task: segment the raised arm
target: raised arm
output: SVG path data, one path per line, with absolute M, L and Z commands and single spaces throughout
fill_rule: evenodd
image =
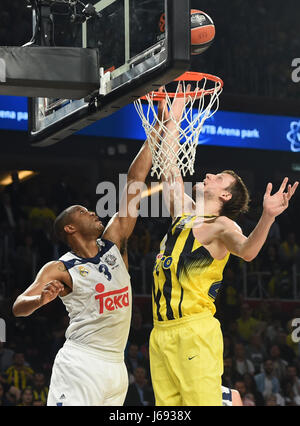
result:
M 285 192 L 289 178 L 285 178 L 282 183 L 278 191 L 273 195 L 271 195 L 272 189 L 272 184 L 268 183 L 264 198 L 262 216 L 254 229 L 248 238 L 244 236 L 239 228 L 233 222 L 226 218 L 220 218 L 222 226 L 219 237 L 229 251 L 247 261 L 251 261 L 258 255 L 266 240 L 270 229 L 276 217 L 283 213 L 288 208 L 289 203 L 297 188 L 299 183 L 297 182 L 292 186 L 288 184 L 287 192 Z
M 148 140 L 146 140 L 141 149 L 131 164 L 128 171 L 126 184 L 123 191 L 118 212 L 113 216 L 104 230 L 103 237 L 115 243 L 120 250 L 126 264 L 127 262 L 127 241 L 132 233 L 138 216 L 142 191 L 145 189 L 145 180 L 152 166 L 152 155 L 149 147 Z M 160 102 L 159 109 L 159 118 L 161 118 L 162 110 L 162 105 Z M 155 130 L 159 132 L 159 123 L 156 123 Z
M 166 165 L 167 173 L 166 171 L 167 176 L 162 175 L 163 187 L 163 194 L 166 205 L 172 217 L 173 218 L 184 213 L 192 212 L 195 208 L 195 203 L 185 192 L 184 183 L 178 164 L 177 155 L 179 148 L 177 141 L 178 137 L 178 125 L 181 123 L 186 101 L 184 97 L 175 97 L 169 112 L 166 105 L 164 105 L 166 128 L 165 137 L 162 143 L 162 153 L 165 153 L 163 160 Z M 182 94 L 182 87 L 179 82 L 178 93 Z M 187 91 L 190 91 L 190 85 L 187 86 Z
M 59 261 L 54 261 L 46 264 L 39 272 L 35 280 L 22 294 L 18 296 L 13 306 L 13 314 L 18 317 L 21 316 L 28 316 L 30 315 L 39 308 L 49 303 L 59 295 L 63 296 L 69 293 L 72 287 L 71 277 L 64 267 L 63 263 Z

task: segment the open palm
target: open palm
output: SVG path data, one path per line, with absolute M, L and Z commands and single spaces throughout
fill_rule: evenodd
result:
M 271 195 L 273 187 L 272 183 L 268 183 L 264 198 L 263 204 L 264 212 L 273 217 L 275 217 L 279 215 L 288 208 L 289 202 L 296 190 L 299 184 L 298 182 L 295 182 L 293 186 L 289 184 L 287 187 L 288 183 L 288 178 L 285 178 L 282 183 L 279 189 L 275 194 Z

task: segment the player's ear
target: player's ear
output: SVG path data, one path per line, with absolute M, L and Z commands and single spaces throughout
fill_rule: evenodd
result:
M 76 230 L 75 226 L 71 224 L 67 224 L 69 225 L 65 225 L 64 228 L 65 233 L 67 233 L 69 235 L 73 234 Z
M 223 202 L 227 202 L 232 198 L 232 194 L 228 191 L 225 191 L 221 193 L 220 197 Z

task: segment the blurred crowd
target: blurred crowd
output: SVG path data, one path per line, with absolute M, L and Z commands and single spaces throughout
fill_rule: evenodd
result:
M 271 230 L 266 245 L 255 261 L 248 265 L 232 255 L 224 273 L 223 285 L 216 300 L 217 316 L 221 322 L 224 336 L 224 369 L 223 382 L 224 386 L 239 389 L 244 405 L 300 405 L 300 346 L 292 338 L 292 320 L 300 317 L 300 311 L 297 307 L 293 287 L 293 270 L 300 265 L 299 235 L 291 225 L 298 214 L 298 204 L 295 200 L 282 220 L 276 221 Z M 95 200 L 87 194 L 78 194 L 66 176 L 62 176 L 51 183 L 40 176 L 21 183 L 18 179 L 17 174 L 13 172 L 11 184 L 0 193 L 0 263 L 1 269 L 0 304 L 1 317 L 7 319 L 7 343 L 2 343 L 0 349 L 0 405 L 45 405 L 53 361 L 57 352 L 64 342 L 68 318 L 62 303 L 56 300 L 27 318 L 14 318 L 11 313 L 12 302 L 31 283 L 40 267 L 50 260 L 56 259 L 68 249 L 53 238 L 52 226 L 56 215 L 67 206 L 78 203 L 94 210 Z M 152 271 L 155 258 L 159 250 L 159 244 L 170 223 L 170 218 L 145 219 L 139 218 L 128 247 L 130 272 L 134 297 L 133 315 L 126 355 L 126 360 L 130 385 L 125 405 L 154 405 L 154 397 L 151 382 L 148 345 L 152 324 L 151 305 Z M 247 282 L 252 287 L 251 274 L 264 272 L 264 293 L 260 298 L 245 298 L 244 276 L 246 266 Z M 251 212 L 242 218 L 239 223 L 247 236 L 251 232 L 261 211 L 261 193 L 256 202 L 253 196 Z M 283 302 L 290 303 L 289 308 L 283 308 Z

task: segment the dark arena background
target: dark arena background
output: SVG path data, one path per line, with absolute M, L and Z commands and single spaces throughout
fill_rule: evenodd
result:
M 139 150 L 145 137 L 138 114 L 127 106 L 56 144 L 42 148 L 32 146 L 27 139 L 28 110 L 26 97 L 0 96 L 0 316 L 1 320 L 0 349 L 0 405 L 45 405 L 53 361 L 57 352 L 64 342 L 68 317 L 60 300 L 56 300 L 25 319 L 12 316 L 12 305 L 17 296 L 31 284 L 42 265 L 61 256 L 67 250 L 54 238 L 52 227 L 54 219 L 67 205 L 80 204 L 95 212 L 100 198 L 97 188 L 100 182 L 112 182 L 119 190 L 119 174 L 126 174 L 132 160 Z M 195 175 L 186 178 L 201 182 L 207 174 L 232 169 L 242 176 L 250 191 L 251 201 L 249 212 L 237 221 L 248 237 L 261 215 L 263 198 L 268 181 L 277 189 L 286 175 L 292 183 L 300 178 L 300 34 L 299 29 L 300 3 L 295 0 L 280 1 L 260 0 L 191 0 L 191 7 L 204 11 L 213 18 L 216 28 L 216 40 L 204 54 L 191 57 L 191 70 L 218 75 L 225 82 L 218 113 L 206 123 L 200 136 L 195 165 Z M 224 339 L 224 363 L 223 386 L 239 390 L 244 406 L 300 406 L 300 317 L 300 192 L 291 201 L 289 208 L 273 224 L 266 243 L 257 258 L 249 264 L 232 255 L 225 269 L 223 284 L 216 298 L 217 316 L 221 323 Z M 152 323 L 151 295 L 153 266 L 160 242 L 170 224 L 169 217 L 140 217 L 128 245 L 129 265 L 134 296 L 132 322 L 125 356 L 130 384 L 125 406 L 154 406 L 154 397 L 151 383 L 148 346 Z M 0 0 L 0 46 L 22 46 L 32 38 L 32 13 L 25 0 Z M 135 382 L 142 391 L 134 391 Z M 158 194 L 153 194 L 150 200 L 155 200 Z M 110 217 L 103 217 L 105 223 Z

